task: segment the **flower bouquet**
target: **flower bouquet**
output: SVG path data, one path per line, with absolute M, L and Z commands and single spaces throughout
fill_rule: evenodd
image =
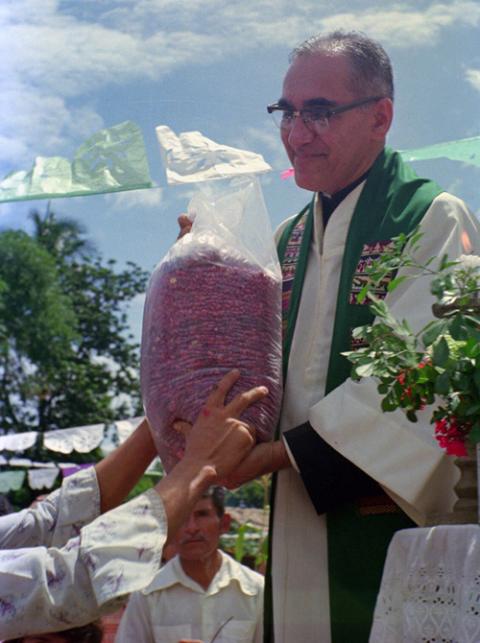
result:
M 422 235 L 417 231 L 408 236 L 402 235 L 393 240 L 392 248 L 374 262 L 367 270 L 369 281 L 360 295 L 361 299 L 367 299 L 376 319 L 374 324 L 354 329 L 354 337 L 365 347 L 343 354 L 353 363 L 352 378 L 357 379 L 372 376 L 378 380 L 378 390 L 382 397 L 382 411 L 389 412 L 401 407 L 411 422 L 417 422 L 417 411 L 434 404 L 431 419 L 438 444 L 450 455 L 465 457 L 480 440 L 480 257 L 468 255 L 451 262 L 445 255 L 434 268 L 435 258 L 431 257 L 425 264 L 416 263 L 414 256 Z M 432 320 L 418 332 L 413 332 L 406 320 L 399 321 L 391 313 L 386 303 L 369 292 L 371 287 L 406 267 L 409 275 L 393 276 L 388 290 L 396 289 L 406 278 L 431 275 L 431 293 L 437 298 L 432 307 Z
M 386 413 L 401 408 L 411 422 L 417 422 L 417 411 L 432 405 L 431 419 L 436 440 L 446 453 L 456 457 L 455 463 L 460 470 L 460 478 L 454 489 L 458 499 L 452 512 L 434 517 L 434 523 L 478 523 L 478 484 L 477 445 L 480 441 L 480 257 L 468 255 L 451 262 L 445 255 L 434 268 L 435 258 L 431 258 L 424 264 L 420 264 L 413 258 L 422 235 L 416 231 L 410 235 L 401 235 L 393 240 L 392 247 L 366 270 L 369 280 L 360 294 L 360 299 L 366 300 L 376 317 L 374 324 L 353 329 L 353 337 L 362 347 L 344 354 L 353 364 L 352 378 L 375 377 L 378 381 L 378 391 L 382 397 L 381 406 Z M 417 332 L 413 332 L 407 321 L 395 319 L 385 302 L 371 293 L 370 288 L 385 279 L 390 280 L 388 290 L 393 291 L 407 278 L 431 275 L 431 291 L 436 300 L 432 307 L 432 320 Z M 399 268 L 408 268 L 401 276 L 395 276 Z

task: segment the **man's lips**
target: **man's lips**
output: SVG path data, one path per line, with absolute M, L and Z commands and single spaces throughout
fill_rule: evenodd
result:
M 309 161 L 313 159 L 321 158 L 325 158 L 327 157 L 327 153 L 295 153 L 293 159 L 294 163 L 296 162 Z

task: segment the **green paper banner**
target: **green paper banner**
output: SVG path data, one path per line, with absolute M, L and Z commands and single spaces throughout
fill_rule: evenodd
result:
M 26 475 L 25 471 L 6 471 L 4 472 L 0 472 L 0 493 L 7 493 L 12 490 L 19 490 L 22 486 Z
M 441 158 L 445 158 L 456 161 L 460 161 L 475 166 L 480 167 L 480 136 L 442 143 L 415 149 L 405 150 L 400 152 L 404 160 L 408 162 Z
M 37 157 L 31 171 L 15 171 L 6 176 L 0 183 L 0 202 L 59 198 L 107 193 L 152 187 L 144 142 L 140 128 L 133 122 L 127 121 L 110 128 L 99 131 L 78 148 L 72 162 L 62 157 Z

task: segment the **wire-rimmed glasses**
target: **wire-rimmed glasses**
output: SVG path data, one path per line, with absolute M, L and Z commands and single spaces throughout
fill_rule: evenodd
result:
M 288 131 L 292 128 L 296 118 L 300 117 L 307 128 L 316 133 L 320 133 L 326 130 L 330 124 L 330 119 L 334 116 L 382 99 L 385 96 L 375 96 L 362 99 L 343 105 L 334 106 L 318 105 L 314 105 L 298 110 L 294 110 L 280 102 L 275 103 L 267 106 L 267 111 L 272 117 L 275 123 L 281 130 Z

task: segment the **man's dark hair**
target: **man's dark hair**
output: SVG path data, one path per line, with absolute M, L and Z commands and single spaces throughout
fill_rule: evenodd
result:
M 223 487 L 214 485 L 209 487 L 202 495 L 202 498 L 210 498 L 217 514 L 220 518 L 224 515 L 225 511 L 225 490 Z
M 290 55 L 290 63 L 301 56 L 319 53 L 327 55 L 344 55 L 349 61 L 352 69 L 351 88 L 359 97 L 376 96 L 384 96 L 394 99 L 393 71 L 389 57 L 380 43 L 359 32 L 346 32 L 339 30 L 328 34 L 314 36 L 306 40 L 293 50 Z

